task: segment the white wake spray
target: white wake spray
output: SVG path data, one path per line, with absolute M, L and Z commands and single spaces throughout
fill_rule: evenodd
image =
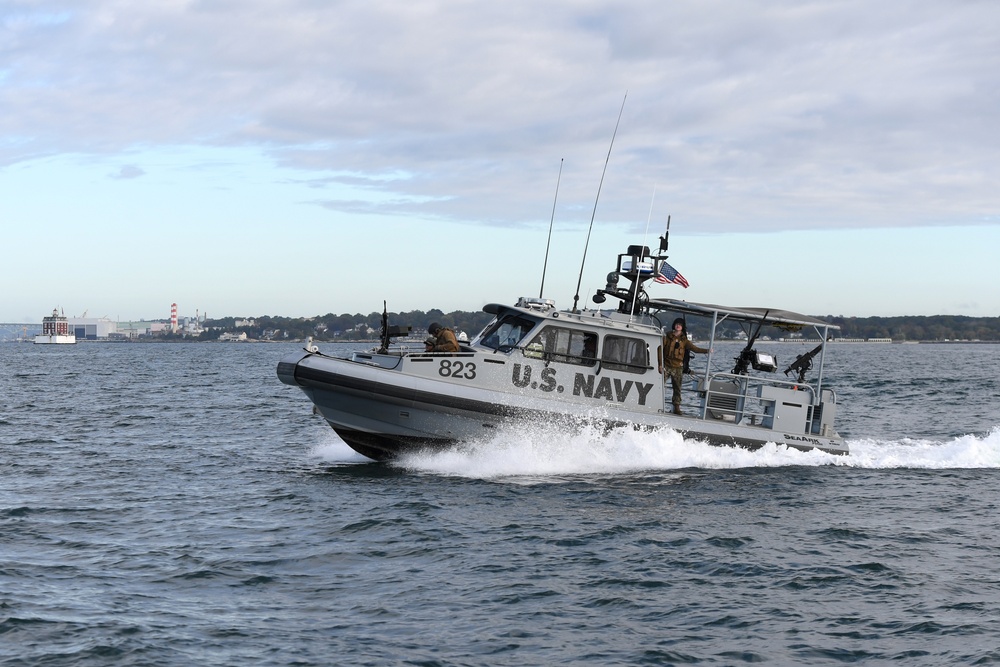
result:
M 588 428 L 572 433 L 543 428 L 502 431 L 490 438 L 441 452 L 406 455 L 390 464 L 413 471 L 478 479 L 523 478 L 620 474 L 648 471 L 830 465 L 874 469 L 903 468 L 941 469 L 974 468 L 1000 468 L 1000 426 L 985 435 L 966 435 L 944 442 L 904 438 L 896 441 L 859 439 L 849 441 L 851 455 L 840 456 L 814 451 L 803 452 L 770 443 L 755 452 L 737 448 L 711 446 L 695 440 L 686 440 L 670 429 L 649 432 L 623 428 L 606 431 Z M 370 460 L 355 453 L 331 433 L 328 442 L 316 445 L 311 454 L 327 461 L 342 463 L 362 463 Z
M 907 438 L 897 441 L 873 440 L 856 440 L 848 441 L 851 453 L 842 464 L 865 468 L 906 468 L 941 469 L 1000 468 L 1000 427 L 994 427 L 988 434 L 980 436 L 971 434 L 961 436 L 945 442 Z

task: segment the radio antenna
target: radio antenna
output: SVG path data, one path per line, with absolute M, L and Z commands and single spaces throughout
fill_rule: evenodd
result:
M 665 234 L 660 238 L 659 257 L 667 257 L 664 253 L 668 250 L 669 240 L 669 233 L 671 216 L 668 215 Z
M 539 299 L 543 298 L 544 284 L 547 267 L 547 263 L 551 241 L 552 232 L 560 182 L 564 159 L 561 158 L 560 163 L 559 173 L 557 178 L 557 182 L 549 230 L 542 275 L 539 295 Z
M 577 312 L 577 306 L 579 299 L 579 295 L 589 242 L 594 221 L 596 214 L 596 209 L 611 153 L 617 132 L 627 96 L 626 90 L 609 148 L 608 154 L 600 182 L 587 236 L 576 290 L 572 312 Z

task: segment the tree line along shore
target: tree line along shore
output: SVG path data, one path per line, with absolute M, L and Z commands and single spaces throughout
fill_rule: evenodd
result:
M 305 318 L 266 316 L 251 318 L 228 317 L 206 321 L 198 340 L 216 340 L 242 334 L 249 340 L 303 340 L 309 336 L 317 341 L 362 341 L 378 339 L 383 313 L 373 312 L 369 314 L 330 314 Z M 942 316 L 852 317 L 827 315 L 815 317 L 841 327 L 834 337 L 855 340 L 891 340 L 895 342 L 1000 342 L 1000 317 Z M 447 313 L 433 309 L 428 311 L 391 312 L 387 314 L 389 325 L 410 326 L 412 337 L 424 337 L 429 324 L 434 321 L 451 328 L 457 333 L 464 332 L 471 338 L 492 320 L 492 315 L 479 311 L 455 311 Z M 689 331 L 696 338 L 708 337 L 707 327 L 702 327 L 698 318 L 689 318 Z M 737 338 L 740 331 L 738 327 L 727 327 L 724 322 L 718 332 L 719 338 Z M 764 327 L 761 335 L 788 338 L 788 332 L 777 330 L 769 332 L 769 327 Z

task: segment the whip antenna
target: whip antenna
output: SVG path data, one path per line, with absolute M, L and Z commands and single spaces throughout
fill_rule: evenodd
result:
M 633 298 L 631 306 L 629 322 L 631 323 L 635 313 L 635 307 L 640 289 L 641 283 L 639 279 L 640 274 L 639 267 L 642 258 L 634 258 L 632 262 L 636 265 L 632 267 L 636 272 L 637 278 L 633 294 Z M 645 248 L 645 244 L 651 219 L 656 190 L 655 186 L 652 194 L 650 208 L 647 218 L 647 223 L 643 238 L 643 248 Z M 656 267 L 654 262 L 653 268 L 655 272 Z
M 573 312 L 577 312 L 577 306 L 579 299 L 579 293 L 590 238 L 600 194 L 614 142 L 617 132 L 627 96 L 627 90 L 621 106 L 621 107 L 609 148 L 608 153 L 602 174 L 589 227 L 576 290 L 574 297 Z
M 555 213 L 559 187 L 561 179 L 561 175 L 564 159 L 561 159 L 554 200 L 546 249 L 545 258 L 543 265 L 543 270 L 539 295 L 539 299 L 543 298 L 544 283 L 547 267 L 547 262 L 548 258 Z

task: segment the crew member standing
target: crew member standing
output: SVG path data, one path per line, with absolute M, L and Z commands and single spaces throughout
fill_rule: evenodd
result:
M 672 400 L 674 414 L 681 415 L 681 388 L 683 379 L 685 356 L 688 351 L 701 354 L 708 353 L 711 349 L 705 349 L 697 346 L 687 338 L 683 319 L 677 318 L 673 323 L 672 331 L 668 334 L 664 335 L 662 344 L 658 351 L 659 373 L 669 375 L 673 389 Z
M 459 352 L 460 348 L 455 334 L 453 330 L 443 326 L 435 322 L 429 325 L 428 332 L 432 336 L 425 341 L 425 350 L 429 352 Z

